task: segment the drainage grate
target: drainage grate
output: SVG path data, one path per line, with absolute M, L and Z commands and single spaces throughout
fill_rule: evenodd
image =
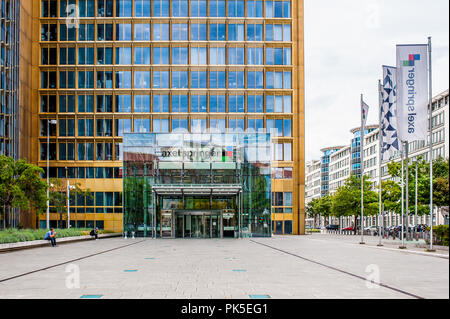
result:
M 269 299 L 272 298 L 268 295 L 250 295 L 248 296 L 252 299 Z
M 104 295 L 83 295 L 79 298 L 82 299 L 98 299 L 102 297 Z

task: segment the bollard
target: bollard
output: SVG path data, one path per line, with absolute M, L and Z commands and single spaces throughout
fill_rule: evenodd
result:
M 135 233 L 136 232 L 132 231 L 132 239 L 135 239 Z
M 127 239 L 127 231 L 125 231 L 124 234 L 124 239 Z

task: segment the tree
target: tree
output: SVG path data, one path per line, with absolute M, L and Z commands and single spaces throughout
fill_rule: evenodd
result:
M 54 178 L 50 180 L 50 188 L 49 197 L 50 205 L 55 207 L 56 210 L 59 214 L 60 226 L 62 223 L 64 213 L 67 213 L 67 185 L 63 183 L 61 179 Z M 70 186 L 74 187 L 70 191 L 71 196 L 75 196 L 79 195 L 93 199 L 92 193 L 90 189 L 82 190 L 80 182 Z
M 317 223 L 315 219 L 320 218 L 321 214 L 319 207 L 320 198 L 316 198 L 307 203 L 306 208 L 305 208 L 309 218 L 314 218 L 314 224 L 316 227 Z
M 356 226 L 357 217 L 361 212 L 361 179 L 353 175 L 346 181 L 344 186 L 340 187 L 334 195 L 332 199 L 331 211 L 332 215 L 337 217 L 346 216 L 354 216 L 354 225 Z M 372 183 L 368 180 L 369 176 L 364 176 L 364 181 L 363 185 L 364 189 L 364 216 L 372 216 L 377 214 L 378 210 L 378 194 L 372 190 Z M 356 233 L 356 227 L 355 228 Z
M 449 200 L 449 159 L 443 159 L 441 157 L 433 161 L 433 203 L 438 207 L 448 206 Z M 419 157 L 417 164 L 417 173 L 418 177 L 417 188 L 418 194 L 417 198 L 418 206 L 418 213 L 420 216 L 429 212 L 430 184 L 430 164 Z M 415 186 L 416 164 L 412 163 L 408 167 L 409 174 L 408 179 L 408 189 L 409 211 L 411 212 L 415 211 Z M 391 176 L 397 178 L 401 178 L 401 162 L 393 162 L 388 164 L 388 171 Z M 401 182 L 398 182 L 398 188 L 400 189 L 399 200 L 401 199 Z M 404 176 L 406 176 L 406 167 L 404 167 Z M 400 209 L 396 209 L 395 212 L 399 213 Z M 401 210 L 400 200 L 398 206 Z
M 22 210 L 28 210 L 35 209 L 40 210 L 45 209 L 47 197 L 46 195 L 47 183 L 41 180 L 40 175 L 43 171 L 42 169 L 32 164 L 30 164 L 24 159 L 16 161 L 11 157 L 0 155 L 0 202 L 3 207 L 5 207 L 5 221 L 7 221 L 6 214 L 10 209 L 18 208 Z

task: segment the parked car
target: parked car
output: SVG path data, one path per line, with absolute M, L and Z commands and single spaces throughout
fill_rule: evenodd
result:
M 327 228 L 325 229 L 330 230 L 337 230 L 335 231 L 339 230 L 339 225 L 336 225 L 332 224 L 325 227 Z
M 345 231 L 354 231 L 354 227 L 352 226 L 348 227 L 345 228 L 341 230 Z
M 376 226 L 371 226 L 364 228 L 364 232 L 374 236 L 377 236 L 378 234 L 378 227 Z

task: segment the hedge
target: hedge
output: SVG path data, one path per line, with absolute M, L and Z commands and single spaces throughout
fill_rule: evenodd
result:
M 44 229 L 39 229 L 35 230 L 31 229 L 22 229 L 20 230 L 13 228 L 9 229 L 3 230 L 0 231 L 0 244 L 9 243 L 13 243 L 29 241 L 38 240 L 43 240 L 45 235 L 48 230 Z M 71 237 L 89 235 L 91 230 L 86 228 L 72 228 L 70 229 L 56 229 L 57 238 Z M 106 233 L 113 233 L 112 231 L 104 230 L 99 230 L 99 234 Z

